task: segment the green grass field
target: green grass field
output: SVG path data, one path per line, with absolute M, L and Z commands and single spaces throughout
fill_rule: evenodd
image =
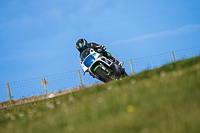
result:
M 114 81 L 106 84 L 102 84 L 83 89 L 79 91 L 49 99 L 34 102 L 18 106 L 8 108 L 0 111 L 0 133 L 57 133 L 61 132 L 70 133 L 146 133 L 196 133 L 200 132 L 200 57 L 196 57 L 191 59 L 181 61 L 167 65 L 157 69 L 145 71 L 139 74 L 122 79 L 124 80 Z

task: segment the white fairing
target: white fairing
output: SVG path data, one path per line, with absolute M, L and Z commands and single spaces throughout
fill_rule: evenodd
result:
M 92 49 L 91 48 L 90 53 L 81 63 L 81 66 L 83 70 L 84 73 L 90 71 L 91 66 L 96 62 L 98 61 L 105 62 L 103 63 L 108 64 L 109 67 L 111 65 L 111 61 L 110 61 L 106 58 L 102 56 L 98 53 L 96 52 Z M 92 59 L 93 57 L 95 58 L 91 61 L 94 62 L 89 66 L 87 67 L 84 63 L 86 59 L 90 56 L 92 55 Z
M 89 69 L 81 62 L 81 67 L 82 65 L 83 72 L 85 72 Z
M 100 55 L 100 54 L 96 52 L 92 49 L 90 51 L 90 55 L 88 55 L 85 59 L 88 57 L 88 56 L 92 55 L 95 59 L 96 60 Z M 81 61 L 81 66 L 83 70 L 83 72 L 87 72 L 89 68 L 90 67 L 85 66 L 83 62 L 86 61 L 84 60 L 82 63 Z M 92 66 L 92 65 L 91 64 L 91 66 Z

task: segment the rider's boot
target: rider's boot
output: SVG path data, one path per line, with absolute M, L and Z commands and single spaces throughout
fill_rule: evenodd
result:
M 122 67 L 124 63 L 123 62 L 119 62 L 118 66 L 119 65 L 121 67 Z
M 124 63 L 119 61 L 113 57 L 115 62 L 115 63 L 121 67 L 122 67 Z

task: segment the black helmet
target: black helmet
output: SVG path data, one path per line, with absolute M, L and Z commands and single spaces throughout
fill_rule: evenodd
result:
M 88 45 L 86 40 L 84 39 L 79 39 L 76 43 L 76 47 L 79 51 L 80 52 L 84 51 L 87 47 L 88 49 Z

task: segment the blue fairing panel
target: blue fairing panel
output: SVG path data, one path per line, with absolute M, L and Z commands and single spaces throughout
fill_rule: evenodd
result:
M 90 67 L 95 60 L 95 58 L 91 55 L 90 55 L 85 59 L 84 64 L 86 67 Z

